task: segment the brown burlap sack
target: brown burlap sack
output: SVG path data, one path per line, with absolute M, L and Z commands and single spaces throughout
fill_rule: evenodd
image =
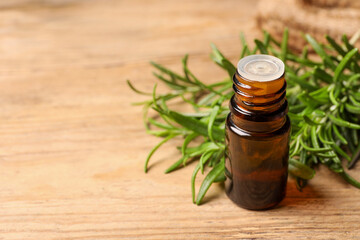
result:
M 264 29 L 271 33 L 276 40 L 281 40 L 284 28 L 288 27 L 290 31 L 289 42 L 290 47 L 297 50 L 301 50 L 306 43 L 303 37 L 303 33 L 309 33 L 319 41 L 324 43 L 325 39 L 324 36 L 328 35 L 339 41 L 344 33 L 350 38 L 360 29 L 360 1 L 342 0 L 338 1 L 332 0 L 261 0 L 258 5 L 257 24 L 260 29 Z M 356 43 L 358 47 L 360 44 Z
M 360 1 L 356 0 L 301 0 L 301 2 L 315 6 L 322 7 L 330 7 L 351 8 L 360 8 Z

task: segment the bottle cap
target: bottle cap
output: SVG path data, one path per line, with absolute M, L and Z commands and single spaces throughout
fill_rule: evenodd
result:
M 272 81 L 280 78 L 284 73 L 285 68 L 284 64 L 280 59 L 269 55 L 259 54 L 257 55 L 253 55 L 247 56 L 241 59 L 238 63 L 237 67 L 237 71 L 240 76 L 248 80 L 261 82 Z

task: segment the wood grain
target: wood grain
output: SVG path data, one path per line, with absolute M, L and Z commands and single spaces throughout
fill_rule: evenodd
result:
M 190 190 L 191 166 L 169 175 L 163 174 L 164 169 L 179 157 L 175 147 L 177 142 L 167 143 L 153 158 L 148 175 L 143 173 L 143 162 L 148 152 L 158 139 L 145 134 L 141 118 L 141 108 L 130 106 L 132 102 L 147 99 L 130 92 L 124 79 L 131 79 L 140 89 L 149 90 L 156 81 L 148 62 L 155 60 L 175 70 L 180 69 L 180 59 L 186 53 L 190 53 L 190 66 L 203 81 L 216 81 L 226 75 L 209 60 L 209 43 L 213 42 L 235 62 L 240 52 L 238 33 L 244 30 L 249 40 L 258 35 L 253 19 L 256 1 L 214 1 L 109 0 L 105 1 L 7 1 L 0 3 L 0 64 L 1 68 L 0 89 L 0 239 L 247 239 L 360 239 L 360 192 L 347 184 L 323 167 L 302 193 L 298 192 L 290 179 L 287 198 L 275 209 L 268 211 L 248 211 L 237 207 L 226 197 L 222 185 L 214 185 L 205 200 L 206 204 L 198 206 L 192 204 Z M 360 180 L 360 171 L 358 167 L 350 172 Z

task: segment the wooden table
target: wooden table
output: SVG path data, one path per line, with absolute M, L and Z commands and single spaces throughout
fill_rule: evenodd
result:
M 239 32 L 244 30 L 249 40 L 258 35 L 253 17 L 255 13 L 255 1 L 219 1 L 213 0 L 187 1 L 132 0 L 114 1 L 7 0 L 0 3 L 0 65 L 1 71 L 0 104 L 0 239 L 291 239 L 360 239 L 360 191 L 346 184 L 336 175 L 322 167 L 303 193 L 298 192 L 290 178 L 287 197 L 278 208 L 268 211 L 249 211 L 236 207 L 226 196 L 221 185 L 216 185 L 210 189 L 203 205 L 197 206 L 191 202 L 190 178 L 194 165 L 168 175 L 163 174 L 164 169 L 180 157 L 175 147 L 177 142 L 168 143 L 153 157 L 148 175 L 143 173 L 143 165 L 146 155 L 159 139 L 145 134 L 141 116 L 141 108 L 129 104 L 147 98 L 131 93 L 124 80 L 131 79 L 139 89 L 150 90 L 156 81 L 148 62 L 153 59 L 175 70 L 180 70 L 180 60 L 184 54 L 190 53 L 190 66 L 201 80 L 212 81 L 221 79 L 227 75 L 209 60 L 210 42 L 214 42 L 235 63 L 240 53 Z M 360 166 L 350 172 L 360 180 Z M 166 88 L 159 85 L 159 92 Z

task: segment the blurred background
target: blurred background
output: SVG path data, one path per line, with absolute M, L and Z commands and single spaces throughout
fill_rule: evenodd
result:
M 180 156 L 172 144 L 165 146 L 154 157 L 149 174 L 143 174 L 143 164 L 147 154 L 158 139 L 145 133 L 141 117 L 143 111 L 130 103 L 148 99 L 132 92 L 125 83 L 128 78 L 140 89 L 150 91 L 156 81 L 149 61 L 156 61 L 176 71 L 181 69 L 181 58 L 189 53 L 189 66 L 198 77 L 205 82 L 222 80 L 226 74 L 209 59 L 210 43 L 214 43 L 235 64 L 242 50 L 239 35 L 242 31 L 251 45 L 254 38 L 262 36 L 263 28 L 280 40 L 284 27 L 289 27 L 291 47 L 295 50 L 303 47 L 302 32 L 311 33 L 321 42 L 326 33 L 338 39 L 344 34 L 352 37 L 360 28 L 360 1 L 344 0 L 223 0 L 181 0 L 0 0 L 0 196 L 0 239 L 101 239 L 142 238 L 187 239 L 194 233 L 194 239 L 233 236 L 237 237 L 266 236 L 275 239 L 273 233 L 292 234 L 292 238 L 322 234 L 321 229 L 313 228 L 330 217 L 328 213 L 334 213 L 327 227 L 334 230 L 341 223 L 349 223 L 333 234 L 340 239 L 348 239 L 359 231 L 357 218 L 351 215 L 357 200 L 352 189 L 335 177 L 329 178 L 327 170 L 319 171 L 311 186 L 300 193 L 289 183 L 288 197 L 285 201 L 286 211 L 279 211 L 250 213 L 235 206 L 227 199 L 221 187 L 215 185 L 209 193 L 209 203 L 197 208 L 191 201 L 190 179 L 192 167 L 165 176 L 162 171 Z M 256 221 L 266 219 L 265 229 L 253 225 Z M 158 90 L 162 91 L 166 88 L 160 85 Z M 315 212 L 319 207 L 323 212 Z M 245 228 L 243 232 L 236 229 Z
M 51 67 L 71 66 L 96 66 L 106 64 L 114 65 L 118 64 L 161 59 L 175 56 L 179 58 L 188 53 L 194 58 L 207 55 L 210 41 L 216 43 L 230 57 L 238 56 L 240 52 L 239 33 L 244 32 L 247 39 L 251 40 L 255 37 L 261 37 L 261 28 L 268 31 L 279 40 L 285 26 L 290 28 L 290 44 L 293 49 L 301 49 L 305 43 L 301 35 L 305 31 L 323 42 L 325 33 L 339 40 L 344 33 L 351 38 L 360 28 L 360 1 L 344 0 L 275 0 L 207 1 L 201 0 L 196 2 L 184 1 L 180 5 L 174 1 L 162 1 L 158 0 L 146 1 L 107 0 L 103 1 L 95 0 L 2 0 L 0 4 L 2 37 L 1 46 L 1 60 L 5 61 L 6 66 L 16 66 L 16 69 L 31 67 L 39 70 Z

